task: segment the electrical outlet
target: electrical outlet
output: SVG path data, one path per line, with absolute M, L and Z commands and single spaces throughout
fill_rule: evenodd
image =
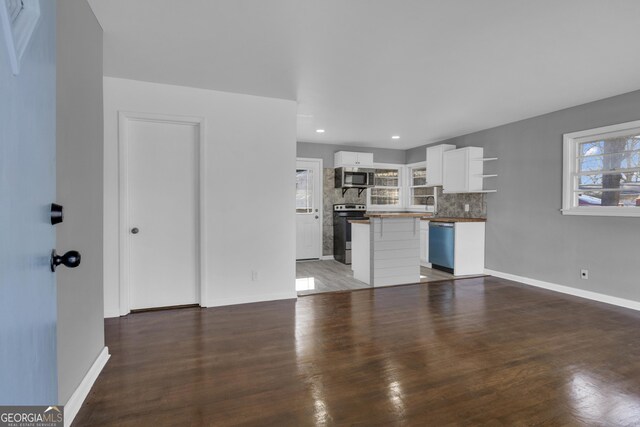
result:
M 258 279 L 258 271 L 256 270 L 252 270 L 251 273 L 251 280 L 253 281 L 257 281 Z
M 464 210 L 465 212 L 469 212 L 470 211 L 470 207 L 469 204 L 465 204 L 464 206 Z
M 587 280 L 589 277 L 589 271 L 585 269 L 582 269 L 581 272 L 581 278 L 585 280 Z

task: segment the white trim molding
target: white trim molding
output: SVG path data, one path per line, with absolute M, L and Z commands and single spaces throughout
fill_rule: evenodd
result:
M 89 393 L 93 385 L 109 359 L 110 355 L 108 351 L 108 347 L 104 347 L 83 379 L 64 406 L 64 426 L 69 427 L 72 423 Z
M 121 316 L 119 310 L 117 311 L 109 310 L 105 310 L 104 314 L 104 318 L 116 318 Z
M 640 301 L 636 301 L 607 295 L 591 291 L 584 290 L 567 286 L 516 275 L 488 269 L 484 269 L 484 273 L 488 275 L 521 283 L 532 286 L 583 298 L 595 301 L 613 305 L 630 309 L 640 311 Z
M 320 259 L 321 260 L 325 261 L 328 260 L 335 260 L 334 256 L 332 255 L 322 255 Z
M 214 301 L 210 303 L 207 307 L 217 307 L 233 305 L 252 303 L 272 301 L 281 300 L 293 300 L 297 299 L 297 292 L 293 291 L 292 293 L 279 293 L 275 294 L 253 295 L 243 297 L 223 298 L 218 298 Z
M 201 117 L 195 117 L 119 111 L 118 116 L 118 142 L 119 212 L 119 315 L 127 315 L 130 311 L 129 260 L 130 251 L 129 244 L 128 170 L 128 121 L 141 121 L 163 123 L 185 124 L 198 127 L 199 131 L 198 139 L 199 155 L 199 198 L 198 202 L 199 206 L 198 232 L 199 246 L 199 305 L 207 308 L 207 299 L 206 242 L 206 220 L 207 216 L 206 201 L 206 166 L 205 119 Z

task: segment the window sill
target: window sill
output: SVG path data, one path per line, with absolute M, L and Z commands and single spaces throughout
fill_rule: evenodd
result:
M 640 217 L 640 208 L 628 207 L 622 207 L 600 208 L 595 207 L 593 208 L 588 208 L 580 209 L 582 208 L 561 209 L 562 215 L 587 216 L 621 217 Z
M 434 211 L 433 207 L 430 207 L 426 209 L 425 208 L 424 206 L 409 206 L 407 209 L 408 211 L 413 212 L 418 212 L 433 213 Z

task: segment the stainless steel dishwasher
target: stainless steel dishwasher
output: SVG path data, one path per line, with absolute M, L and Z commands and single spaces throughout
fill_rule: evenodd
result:
M 433 221 L 429 222 L 429 261 L 433 268 L 452 273 L 454 272 L 455 231 L 455 224 Z

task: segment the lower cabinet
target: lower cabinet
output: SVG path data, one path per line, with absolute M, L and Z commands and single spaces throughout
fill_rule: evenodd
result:
M 427 237 L 427 256 L 433 268 L 439 266 L 446 271 L 452 272 L 455 276 L 484 274 L 485 232 L 485 222 L 466 222 L 444 223 L 436 221 L 431 221 L 435 229 L 420 234 Z M 421 264 L 422 260 L 422 247 L 421 249 Z

